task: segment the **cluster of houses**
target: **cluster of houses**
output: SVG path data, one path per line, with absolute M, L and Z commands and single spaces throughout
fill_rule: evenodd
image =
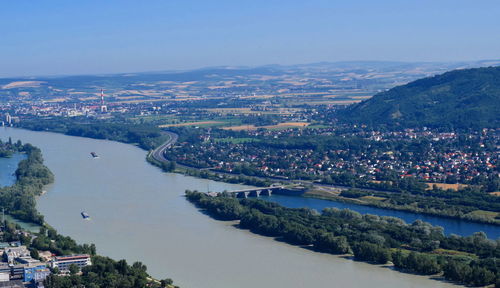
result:
M 13 114 L 19 117 L 33 116 L 44 117 L 70 117 L 85 116 L 90 117 L 95 116 L 102 115 L 99 105 L 78 105 L 56 104 L 52 103 L 48 104 L 41 103 L 36 105 L 18 105 L 10 107 Z
M 2 256 L 2 262 L 0 262 L 0 287 L 9 287 L 13 288 L 24 287 L 44 287 L 43 282 L 46 278 L 56 268 L 62 274 L 68 274 L 70 270 L 70 265 L 75 265 L 81 269 L 86 266 L 91 265 L 91 256 L 86 254 L 79 255 L 57 256 L 47 253 L 40 257 L 43 261 L 32 258 L 31 254 L 28 248 L 19 242 L 14 242 L 8 243 L 4 242 L 0 242 L 0 253 Z
M 427 130 L 409 130 L 388 132 L 360 131 L 351 134 L 373 143 L 380 142 L 405 143 L 406 148 L 395 148 L 390 145 L 366 145 L 355 149 L 348 147 L 318 151 L 314 149 L 289 149 L 227 141 L 201 141 L 197 143 L 181 143 L 168 153 L 175 155 L 177 161 L 193 166 L 237 173 L 276 177 L 290 177 L 299 173 L 319 177 L 346 172 L 368 180 L 377 180 L 377 176 L 388 172 L 397 173 L 399 177 L 414 177 L 427 182 L 448 182 L 453 183 L 470 181 L 476 177 L 498 177 L 500 157 L 499 149 L 500 133 L 494 130 L 484 130 L 475 134 L 464 134 L 438 132 Z M 249 131 L 248 135 L 257 139 L 277 139 L 289 137 L 304 137 L 315 135 L 339 135 L 331 128 L 325 129 L 291 129 L 274 131 L 270 130 Z M 456 144 L 459 137 L 468 140 L 467 144 Z M 411 147 L 411 141 L 418 142 L 418 151 Z M 242 166 L 247 170 L 241 171 Z

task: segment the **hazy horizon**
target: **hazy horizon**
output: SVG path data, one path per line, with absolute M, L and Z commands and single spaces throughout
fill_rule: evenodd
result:
M 181 73 L 188 72 L 221 68 L 224 69 L 253 69 L 276 66 L 282 67 L 305 66 L 310 65 L 329 64 L 333 65 L 337 64 L 356 63 L 372 63 L 417 64 L 469 64 L 485 62 L 498 62 L 500 65 L 500 58 L 498 59 L 485 59 L 471 60 L 449 61 L 405 61 L 383 60 L 356 60 L 334 61 L 322 61 L 302 63 L 281 64 L 275 63 L 256 65 L 223 65 L 205 66 L 183 69 L 165 69 L 153 70 L 131 71 L 118 71 L 106 73 L 56 74 L 23 75 L 2 76 L 0 75 L 0 79 L 19 79 L 52 78 L 67 77 L 90 76 L 102 76 L 143 74 Z
M 500 21 L 496 14 L 500 9 L 499 1 L 486 0 L 480 3 L 462 0 L 425 1 L 378 1 L 358 0 L 347 3 L 322 0 L 302 1 L 256 1 L 245 3 L 224 0 L 215 2 L 189 0 L 180 2 L 153 0 L 144 5 L 128 0 L 71 2 L 59 0 L 41 2 L 33 1 L 3 3 L 0 12 L 2 40 L 0 47 L 0 77 L 23 77 L 37 75 L 86 75 L 175 70 L 190 70 L 216 66 L 260 66 L 272 64 L 287 65 L 305 63 L 373 60 L 374 61 L 422 62 L 460 62 L 499 58 L 500 38 L 495 37 Z

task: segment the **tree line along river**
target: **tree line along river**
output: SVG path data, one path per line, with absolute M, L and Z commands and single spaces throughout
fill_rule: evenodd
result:
M 146 152 L 134 146 L 115 142 L 9 128 L 0 128 L 0 138 L 5 141 L 9 137 L 16 141 L 28 142 L 42 149 L 46 164 L 55 174 L 55 183 L 47 187 L 47 193 L 37 200 L 38 209 L 45 217 L 46 221 L 61 233 L 72 237 L 82 243 L 96 243 L 99 254 L 129 261 L 142 261 L 154 277 L 161 278 L 170 277 L 182 287 L 365 287 L 452 287 L 452 284 L 415 275 L 400 273 L 391 269 L 353 261 L 292 246 L 233 227 L 231 223 L 216 221 L 201 213 L 183 197 L 184 190 L 217 191 L 240 189 L 246 186 L 229 184 L 162 172 L 145 161 Z M 340 203 L 316 199 L 292 197 L 276 195 L 268 199 L 290 207 L 307 206 L 320 210 L 326 205 L 334 206 Z M 82 221 L 80 211 L 86 211 L 91 217 L 90 221 Z M 460 227 L 482 224 L 461 221 Z M 89 152 L 96 152 L 100 158 L 93 158 Z

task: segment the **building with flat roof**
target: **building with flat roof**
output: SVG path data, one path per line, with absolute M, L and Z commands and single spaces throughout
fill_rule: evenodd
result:
M 21 246 L 17 247 L 11 247 L 5 248 L 3 255 L 3 258 L 5 262 L 12 263 L 18 258 L 28 257 L 32 258 L 31 257 L 29 250 L 25 247 L 27 246 Z
M 50 270 L 44 265 L 37 265 L 39 266 L 29 267 L 25 267 L 24 270 L 24 275 L 23 280 L 24 282 L 28 282 L 35 281 L 35 282 L 42 281 L 49 275 L 50 275 Z
M 72 263 L 73 264 L 77 265 L 80 269 L 86 266 L 92 265 L 91 264 L 91 259 L 90 255 L 86 254 L 81 254 L 79 255 L 59 256 L 54 258 L 51 262 L 51 267 L 53 268 L 57 267 L 60 271 L 69 271 L 69 267 Z
M 17 263 L 24 264 L 31 266 L 35 266 L 41 264 L 41 261 L 34 259 L 30 257 L 20 257 L 16 258 Z

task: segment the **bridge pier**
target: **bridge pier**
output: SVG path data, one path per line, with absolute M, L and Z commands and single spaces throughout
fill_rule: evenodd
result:
M 250 191 L 248 196 L 251 197 L 259 197 L 261 193 L 261 190 L 252 190 L 254 191 Z
M 284 190 L 284 186 L 271 186 L 269 187 L 259 188 L 247 189 L 231 191 L 226 191 L 226 193 L 230 194 L 232 197 L 241 198 L 255 197 L 266 196 L 271 196 L 273 192 L 279 193 L 280 192 Z
M 248 198 L 248 197 L 250 193 L 251 192 L 238 192 L 237 194 L 237 198 Z
M 271 196 L 272 194 L 272 190 L 270 189 L 266 189 L 262 190 L 260 194 L 263 196 Z

